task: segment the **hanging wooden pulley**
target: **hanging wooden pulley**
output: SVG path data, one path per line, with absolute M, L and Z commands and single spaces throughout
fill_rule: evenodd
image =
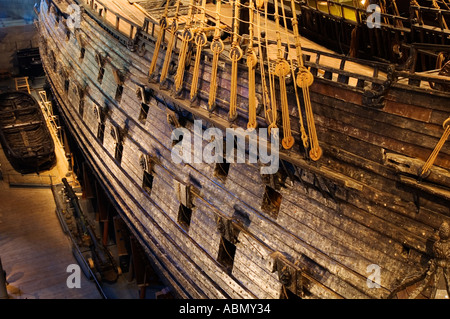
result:
M 307 69 L 306 68 L 299 70 L 299 72 L 297 74 L 296 81 L 297 85 L 301 88 L 305 88 L 310 86 L 312 85 L 314 81 L 314 77 L 310 71 Z

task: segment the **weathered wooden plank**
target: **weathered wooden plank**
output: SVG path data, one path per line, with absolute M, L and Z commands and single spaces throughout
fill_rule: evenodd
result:
M 315 114 L 341 122 L 344 127 L 349 131 L 355 128 L 367 131 L 385 137 L 396 140 L 403 143 L 423 147 L 430 149 L 435 145 L 440 137 L 434 138 L 409 130 L 398 128 L 386 122 L 380 122 L 359 117 L 352 112 L 344 112 L 335 108 L 331 108 L 318 102 L 315 106 Z M 385 147 L 388 147 L 387 142 Z
M 121 207 L 137 212 L 134 218 L 147 228 L 145 232 L 154 231 L 164 234 L 158 227 L 163 227 L 172 238 L 164 240 L 162 247 L 168 246 L 168 254 L 175 254 L 181 249 L 191 253 L 192 258 L 183 272 L 199 281 L 204 275 L 215 282 L 222 282 L 225 290 L 234 296 L 243 295 L 242 287 L 232 278 L 233 283 L 227 282 L 230 278 L 220 273 L 216 275 L 217 267 L 213 261 L 205 262 L 204 258 L 211 258 L 211 252 L 198 246 L 194 241 L 183 242 L 187 237 L 185 231 L 176 225 L 176 213 L 174 197 L 169 201 L 163 199 L 170 192 L 171 186 L 166 181 L 175 178 L 159 170 L 161 178 L 156 179 L 154 197 L 159 206 L 155 210 L 155 205 L 141 194 L 142 177 L 137 173 L 127 173 L 128 170 L 139 169 L 137 157 L 136 150 L 158 150 L 160 159 L 165 168 L 181 180 L 194 179 L 203 185 L 200 190 L 202 198 L 223 214 L 232 217 L 236 209 L 235 205 L 244 206 L 250 217 L 250 229 L 260 238 L 278 250 L 284 251 L 295 258 L 309 258 L 312 271 L 317 276 L 323 272 L 323 266 L 330 275 L 323 283 L 347 296 L 382 296 L 384 292 L 370 291 L 365 288 L 365 274 L 362 266 L 356 271 L 342 263 L 339 258 L 333 258 L 320 251 L 325 243 L 311 244 L 300 238 L 298 229 L 288 229 L 261 213 L 262 186 L 254 168 L 250 169 L 245 164 L 232 165 L 225 183 L 215 184 L 219 180 L 212 177 L 213 165 L 196 164 L 179 166 L 170 162 L 170 134 L 172 129 L 165 121 L 165 106 L 152 104 L 153 115 L 144 126 L 137 122 L 140 104 L 133 95 L 133 83 L 146 73 L 146 63 L 122 48 L 112 53 L 111 60 L 123 60 L 128 56 L 136 60 L 137 67 L 130 69 L 131 79 L 126 83 L 122 103 L 118 104 L 113 101 L 114 81 L 108 68 L 101 86 L 93 86 L 92 100 L 104 100 L 106 95 L 113 108 L 111 119 L 117 123 L 132 122 L 130 138 L 126 140 L 126 146 L 122 167 L 117 166 L 111 156 L 114 150 L 111 138 L 105 136 L 104 146 L 95 152 L 95 162 L 99 172 L 107 171 L 105 181 L 112 178 L 111 190 L 122 200 Z M 355 221 L 364 225 L 354 230 L 372 229 L 370 223 L 363 224 L 366 220 L 376 221 L 375 231 L 382 239 L 387 252 L 396 252 L 401 246 L 395 242 L 395 249 L 389 251 L 386 239 L 394 237 L 399 240 L 405 237 L 405 232 L 399 235 L 391 230 L 387 234 L 383 227 L 390 225 L 389 215 L 409 216 L 408 210 L 414 205 L 393 197 L 399 194 L 405 199 L 410 199 L 406 191 L 398 191 L 392 194 L 382 187 L 384 182 L 394 190 L 395 179 L 386 178 L 389 172 L 378 167 L 374 170 L 381 172 L 386 181 L 377 183 L 376 188 L 362 184 L 361 195 L 368 198 L 365 203 L 359 203 L 358 193 L 353 191 L 340 198 L 348 208 L 359 206 L 358 217 L 347 217 L 350 225 Z M 320 210 L 314 217 L 305 215 L 309 223 L 313 224 L 319 221 L 331 221 L 331 225 L 321 224 L 317 228 L 320 234 L 324 229 L 343 242 L 352 237 L 341 219 L 336 217 L 339 206 L 313 192 L 303 197 L 305 205 L 315 200 Z M 367 149 L 373 150 L 373 162 L 382 163 L 383 155 L 370 126 L 363 124 L 362 130 L 355 132 L 352 146 L 347 148 L 349 155 L 363 141 L 368 141 L 358 155 L 365 158 Z M 198 227 L 194 232 L 199 239 L 199 233 L 213 226 L 213 218 L 204 211 L 193 210 L 193 225 Z M 254 278 L 258 268 L 255 260 L 246 267 L 237 260 L 235 272 L 245 278 Z M 329 138 L 344 141 L 349 138 L 344 126 L 337 121 Z M 89 136 L 89 130 L 96 131 L 92 124 L 82 128 L 84 136 L 79 139 L 96 146 L 95 137 Z M 385 202 L 386 219 L 371 219 L 373 207 L 383 206 Z M 334 164 L 333 170 L 337 167 L 351 178 L 357 179 L 358 170 L 353 170 L 343 164 Z M 323 118 L 319 120 L 319 133 L 321 138 L 328 132 L 327 118 L 324 113 Z M 222 295 L 213 284 L 209 285 L 205 293 L 210 296 Z M 94 32 L 92 40 L 112 48 L 115 42 L 96 38 Z M 380 251 L 379 257 L 386 265 L 394 263 Z M 351 241 L 339 249 L 358 250 Z M 202 274 L 193 274 L 197 269 L 191 262 L 204 266 Z M 333 97 L 347 101 L 343 90 Z M 253 256 L 248 251 L 240 250 L 237 256 Z M 332 113 L 338 116 L 352 113 L 342 110 Z M 235 194 L 238 186 L 244 191 L 239 199 Z M 176 259 L 183 264 L 190 258 L 182 256 Z M 93 71 L 88 77 L 94 83 L 97 75 Z M 421 138 L 426 129 L 422 127 L 420 132 L 413 136 Z M 142 205 L 126 197 L 129 196 L 143 201 Z M 219 109 L 222 118 L 226 118 L 226 109 Z M 227 99 L 227 88 L 222 91 L 222 99 Z M 92 54 L 89 64 L 95 67 L 95 61 Z M 379 179 L 373 169 L 369 176 Z M 355 116 L 344 123 L 349 124 L 359 116 Z M 245 106 L 240 111 L 244 116 L 247 111 Z M 349 209 L 345 212 L 349 216 L 355 212 Z M 303 225 L 306 221 L 300 220 L 295 222 Z M 91 28 L 98 28 L 95 23 L 91 23 Z M 83 73 L 78 71 L 78 77 L 83 78 Z M 236 186 L 243 177 L 245 181 Z M 294 107 L 291 115 L 297 114 Z M 107 130 L 112 125 L 107 121 Z M 420 244 L 422 239 L 413 239 Z M 176 247 L 173 242 L 182 242 Z M 368 249 L 374 254 L 377 249 Z M 424 251 L 424 247 L 419 247 L 418 251 Z M 418 235 L 414 232 L 409 238 Z M 424 138 L 421 143 L 428 144 Z M 66 62 L 71 60 L 63 56 Z M 398 264 L 392 268 L 401 268 Z M 64 50 L 71 50 L 63 45 Z M 240 93 L 245 97 L 245 90 Z M 437 137 L 433 132 L 430 136 Z M 144 206 L 146 211 L 140 211 Z
M 440 137 L 439 128 L 433 125 L 414 120 L 404 117 L 383 112 L 383 110 L 372 108 L 336 99 L 332 97 L 316 94 L 312 91 L 311 96 L 311 101 L 325 106 L 330 104 L 334 108 L 354 114 L 359 117 L 363 121 L 367 121 L 371 122 L 373 121 L 398 127 L 402 129 L 408 130 L 432 136 L 436 137 Z M 440 123 L 435 120 L 430 120 L 431 123 Z M 434 110 L 432 113 L 432 118 L 434 113 L 439 111 Z
M 288 245 L 292 245 L 292 241 L 286 239 L 290 236 L 286 237 L 284 236 L 280 234 L 280 235 L 275 235 L 274 233 L 275 230 L 277 234 L 278 233 L 276 229 L 274 229 L 272 225 L 268 225 L 263 228 L 264 229 L 260 229 L 258 228 L 264 224 L 261 224 L 262 220 L 258 219 L 252 218 L 251 227 L 252 231 L 257 231 L 259 235 L 260 233 L 262 236 L 262 238 L 268 238 L 269 235 L 274 234 L 276 237 L 271 239 L 272 242 L 277 242 L 277 240 L 279 240 L 283 243 L 280 248 L 282 247 L 282 250 L 291 249 L 285 246 Z M 310 250 L 305 254 L 311 254 Z M 314 255 L 314 252 L 313 254 L 316 259 L 319 256 Z M 216 200 L 220 202 L 220 199 Z M 294 246 L 298 246 L 296 245 L 294 243 Z M 311 267 L 314 268 L 314 266 Z
M 440 111 L 447 112 L 448 110 L 446 102 L 446 98 L 442 97 L 437 94 L 430 94 L 430 90 L 424 90 L 420 92 L 416 91 L 412 94 L 408 94 L 409 88 L 408 90 L 404 87 L 399 87 L 391 88 L 387 93 L 387 99 L 395 102 L 407 104 L 425 108 L 429 108 Z
M 327 213 L 328 210 L 314 200 L 313 206 L 317 205 L 318 209 L 309 209 L 307 214 L 317 215 L 318 219 L 326 220 L 329 228 L 336 227 L 347 233 L 350 241 L 356 238 L 368 245 L 372 245 L 375 238 L 377 238 L 377 247 L 369 248 L 378 250 L 381 255 L 386 254 L 390 258 L 394 258 L 402 248 L 401 244 L 389 238 L 387 234 L 380 234 L 375 231 L 385 231 L 380 227 L 389 228 L 396 227 L 393 225 L 386 226 L 386 222 L 378 223 L 381 227 L 373 226 L 373 221 L 367 224 L 367 227 L 365 227 L 351 217 L 354 213 L 351 206 L 344 202 L 339 202 L 338 207 L 334 213 Z M 307 219 L 301 218 L 297 213 L 293 214 L 292 211 L 301 211 L 306 209 L 312 204 L 303 204 L 305 200 L 311 201 L 315 198 L 322 196 L 312 194 L 319 193 L 312 188 L 308 188 L 305 193 L 299 192 L 295 192 L 288 188 L 283 190 L 283 195 L 287 201 L 289 201 L 294 208 L 289 210 L 284 209 L 284 213 L 292 215 L 292 217 L 306 223 Z M 371 214 L 365 213 L 365 220 L 373 220 Z M 354 251 L 359 251 L 359 248 L 355 248 Z M 321 233 L 326 234 L 326 229 Z M 351 214 L 347 214 L 347 211 L 351 211 Z M 365 254 L 363 249 L 361 253 Z
M 243 291 L 241 289 L 239 293 L 242 293 Z M 232 283 L 231 281 L 230 283 Z
M 350 136 L 360 140 L 374 145 L 380 147 L 380 154 L 381 152 L 381 148 L 404 154 L 411 157 L 415 157 L 424 160 L 428 159 L 431 150 L 418 146 L 399 142 L 391 138 L 376 134 L 371 133 L 361 129 L 355 128 L 350 128 L 332 119 L 323 117 L 319 115 L 315 117 L 318 126 L 326 126 L 328 130 L 333 130 L 334 132 L 338 132 L 344 135 Z M 444 167 L 450 167 L 450 155 L 444 154 L 439 154 L 441 155 L 436 161 L 436 165 Z M 348 150 L 348 148 L 342 148 Z
M 338 260 L 342 258 L 341 262 L 345 263 L 349 254 L 344 251 L 357 252 L 366 258 L 370 258 L 371 249 L 370 246 L 373 242 L 373 237 L 365 234 L 368 230 L 358 229 L 357 224 L 350 224 L 348 227 L 342 219 L 337 217 L 333 221 L 333 212 L 320 214 L 321 209 L 321 205 L 317 203 L 311 204 L 306 200 L 298 196 L 297 192 L 292 191 L 296 188 L 282 189 L 283 201 L 277 221 L 281 226 L 295 233 L 301 234 L 302 238 L 306 240 L 309 228 L 313 229 L 316 233 L 309 238 L 315 242 L 314 244 L 310 243 L 316 247 L 327 247 L 332 244 L 332 248 L 323 248 L 328 252 L 327 254 Z M 389 253 L 391 253 L 392 258 L 400 250 L 392 251 L 386 244 L 377 254 L 372 254 L 372 258 L 376 258 L 382 264 L 382 259 L 387 259 L 384 264 L 395 267 L 395 261 L 390 260 Z M 339 253 L 339 246 L 335 245 L 341 245 L 346 248 Z M 327 243 L 327 237 L 333 238 L 332 242 Z M 248 190 L 239 190 L 240 193 L 244 193 Z M 364 240 L 367 237 L 367 246 L 366 248 Z M 312 197 L 309 191 L 307 196 Z M 367 264 L 362 269 L 365 271 Z M 288 190 L 292 190 L 291 192 L 286 194 Z M 283 195 L 291 195 L 286 198 Z M 340 227 L 335 230 L 332 229 L 335 227 Z M 304 214 L 302 210 L 306 210 Z M 354 262 L 351 266 L 355 266 Z
M 424 122 L 430 122 L 432 110 L 423 108 L 408 104 L 387 100 L 385 106 L 382 110 L 391 114 L 400 115 L 400 116 Z
M 313 83 L 310 89 L 312 93 L 313 92 L 325 96 L 330 96 L 336 99 L 346 101 L 358 105 L 362 105 L 362 97 L 360 93 L 352 92 L 348 90 L 344 90 L 336 88 L 334 88 L 324 84 L 323 81 L 318 80 Z
M 140 228 L 142 233 L 141 235 L 147 238 L 148 241 L 149 239 L 145 234 L 146 231 L 140 227 L 136 226 L 136 227 Z M 135 219 L 138 217 L 136 216 L 132 216 L 128 215 L 127 218 L 130 218 L 131 216 L 131 220 Z M 180 271 L 176 269 L 172 269 L 172 272 L 175 273 L 179 272 Z M 96 143 L 92 144 L 92 142 L 87 144 L 90 145 L 96 145 L 94 144 Z M 184 278 L 186 277 L 182 276 L 178 278 L 180 279 Z M 191 290 L 191 293 L 193 293 L 196 291 Z M 138 211 L 136 211 L 137 216 L 138 215 Z M 147 224 L 147 228 L 149 226 L 148 222 Z M 169 265 L 172 265 L 172 263 L 169 263 Z M 177 263 L 173 264 L 175 266 L 176 264 Z M 197 296 L 201 296 L 199 295 L 197 294 Z M 96 151 L 92 152 L 95 153 L 95 152 Z M 181 280 L 183 281 L 185 279 Z M 188 284 L 187 287 L 189 287 Z M 172 268 L 174 268 L 173 266 Z

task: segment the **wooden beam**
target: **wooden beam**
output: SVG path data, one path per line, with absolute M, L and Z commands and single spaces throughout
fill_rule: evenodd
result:
M 82 166 L 83 178 L 84 183 L 82 193 L 82 197 L 83 199 L 90 198 L 94 198 L 94 196 L 91 184 L 91 176 L 92 176 L 88 170 L 89 170 L 89 168 L 84 161 L 81 166 Z

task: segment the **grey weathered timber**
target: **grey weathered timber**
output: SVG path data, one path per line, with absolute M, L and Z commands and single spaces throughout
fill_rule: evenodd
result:
M 364 88 L 355 86 L 356 78 L 377 84 L 384 83 L 386 76 L 373 77 L 311 62 L 312 67 L 335 73 L 331 80 L 317 76 L 311 88 L 311 99 L 320 143 L 325 153 L 317 163 L 306 158 L 299 135 L 299 115 L 292 94 L 288 96 L 293 135 L 296 140 L 295 148 L 279 152 L 283 163 L 290 164 L 271 179 L 261 175 L 257 163 L 231 163 L 225 177 L 217 176 L 215 163 L 174 163 L 171 156 L 173 123 L 168 121 L 168 109 L 193 136 L 193 120 L 201 119 L 203 124 L 224 130 L 228 127 L 245 127 L 248 113 L 248 83 L 246 65 L 238 65 L 242 79 L 238 87 L 238 117 L 234 123 L 227 122 L 230 87 L 230 61 L 226 57 L 219 68 L 217 109 L 210 114 L 206 109 L 210 81 L 211 51 L 205 50 L 197 101 L 191 104 L 188 97 L 189 84 L 192 80 L 192 63 L 186 70 L 184 88 L 177 97 L 172 90 L 174 75 L 170 74 L 165 88 L 147 77 L 152 58 L 156 36 L 142 31 L 137 44 L 145 44 L 145 54 L 130 50 L 123 42 L 124 37 L 99 17 L 93 18 L 92 8 L 84 8 L 81 25 L 75 32 L 83 38 L 85 53 L 80 59 L 81 46 L 75 35 L 67 40 L 66 27 L 56 22 L 57 10 L 47 11 L 48 1 L 41 1 L 40 12 L 41 54 L 51 87 L 64 118 L 93 171 L 109 195 L 117 209 L 161 272 L 168 274 L 168 280 L 179 296 L 187 298 L 280 298 L 283 294 L 283 285 L 272 263 L 285 259 L 304 268 L 306 298 L 386 298 L 410 272 L 424 267 L 431 254 L 429 242 L 436 240 L 435 231 L 443 221 L 450 221 L 449 199 L 440 195 L 448 189 L 446 179 L 434 176 L 425 184 L 415 183 L 410 171 L 403 171 L 387 160 L 399 153 L 407 164 L 425 161 L 442 134 L 442 122 L 448 115 L 448 92 L 435 92 L 394 82 L 385 96 L 385 105 L 381 109 L 362 104 Z M 220 227 L 220 220 L 226 220 L 237 235 L 234 242 L 236 250 L 230 271 L 220 260 L 222 239 L 230 235 Z M 179 222 L 180 203 L 174 181 L 190 186 L 192 208 L 189 227 Z M 156 160 L 150 173 L 154 176 L 151 192 L 143 189 L 143 172 L 140 161 L 141 155 L 149 155 Z M 450 147 L 445 144 L 436 160 L 434 172 L 442 170 L 447 177 L 450 161 Z M 381 289 L 369 289 L 367 266 L 375 264 L 381 268 Z M 263 209 L 268 188 L 280 195 L 281 201 L 275 215 Z M 126 130 L 121 161 L 114 158 L 117 141 L 111 133 L 116 127 Z M 140 86 L 148 92 L 148 114 L 145 120 L 139 119 L 142 102 L 135 92 Z M 120 101 L 116 101 L 117 69 L 124 73 L 123 90 Z M 165 45 L 160 52 L 155 72 L 158 73 L 164 61 Z M 96 135 L 101 121 L 105 126 L 103 142 Z M 348 84 L 335 81 L 338 74 L 352 78 Z M 86 87 L 82 98 L 76 92 L 77 84 Z M 256 116 L 260 126 L 266 125 L 262 112 Z M 80 98 L 84 101 L 83 116 L 79 111 Z M 59 71 L 62 67 L 69 70 L 67 78 Z M 173 58 L 176 62 L 180 44 L 179 40 Z M 52 55 L 56 56 L 57 68 L 53 68 Z M 69 80 L 69 91 L 64 90 L 65 80 Z M 321 55 L 320 59 L 331 58 L 331 53 Z M 100 66 L 105 70 L 99 82 Z M 433 192 L 431 187 L 439 187 L 439 192 Z M 202 147 L 209 142 L 202 139 Z M 49 1 L 51 7 L 59 5 Z

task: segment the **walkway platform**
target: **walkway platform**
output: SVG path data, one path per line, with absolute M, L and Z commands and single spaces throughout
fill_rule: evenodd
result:
M 68 169 L 68 163 L 63 146 L 59 143 L 51 130 L 55 142 L 56 164 L 51 168 L 38 174 L 21 174 L 12 167 L 5 155 L 0 144 L 0 258 L 9 283 L 7 290 L 10 299 L 102 299 L 102 295 L 98 290 L 95 282 L 88 279 L 80 268 L 81 288 L 67 288 L 67 279 L 72 273 L 67 271 L 67 267 L 72 264 L 80 265 L 72 253 L 72 245 L 70 237 L 64 232 L 57 214 L 57 199 L 51 188 L 62 184 L 62 178 L 66 178 L 76 192 L 80 192 L 80 186 L 76 178 Z M 135 299 L 142 298 L 142 292 L 136 283 L 135 279 L 128 274 L 122 274 L 116 283 L 102 283 L 101 288 L 107 299 Z M 145 288 L 145 299 L 156 299 L 164 290 L 165 286 L 156 282 Z M 45 78 L 35 78 L 30 84 L 30 91 L 37 101 L 41 102 L 39 93 L 44 85 Z M 88 199 L 80 199 L 80 204 L 92 225 L 96 225 L 95 218 L 95 212 Z M 12 78 L 0 82 L 0 88 L 15 90 L 14 80 Z M 107 247 L 116 256 L 115 245 L 111 245 Z
M 85 277 L 82 271 L 80 272 L 81 288 L 68 288 L 67 281 L 72 272 L 67 272 L 67 266 L 78 263 L 72 253 L 70 241 L 63 231 L 56 214 L 56 206 L 50 184 L 60 182 L 62 177 L 72 180 L 71 175 L 68 175 L 67 164 L 62 148 L 56 147 L 57 164 L 51 169 L 40 174 L 30 174 L 22 175 L 13 169 L 0 146 L 0 167 L 2 174 L 0 181 L 0 257 L 9 283 L 7 290 L 10 299 L 98 299 L 102 297 L 97 289 L 96 285 Z
M 67 271 L 67 266 L 78 263 L 72 254 L 70 242 L 62 230 L 55 212 L 55 204 L 51 188 L 19 188 L 11 187 L 4 181 L 0 181 L 0 256 L 9 284 L 6 288 L 11 299 L 96 299 L 101 297 L 94 283 L 90 281 L 80 272 L 81 288 L 67 288 L 67 280 L 71 273 Z

